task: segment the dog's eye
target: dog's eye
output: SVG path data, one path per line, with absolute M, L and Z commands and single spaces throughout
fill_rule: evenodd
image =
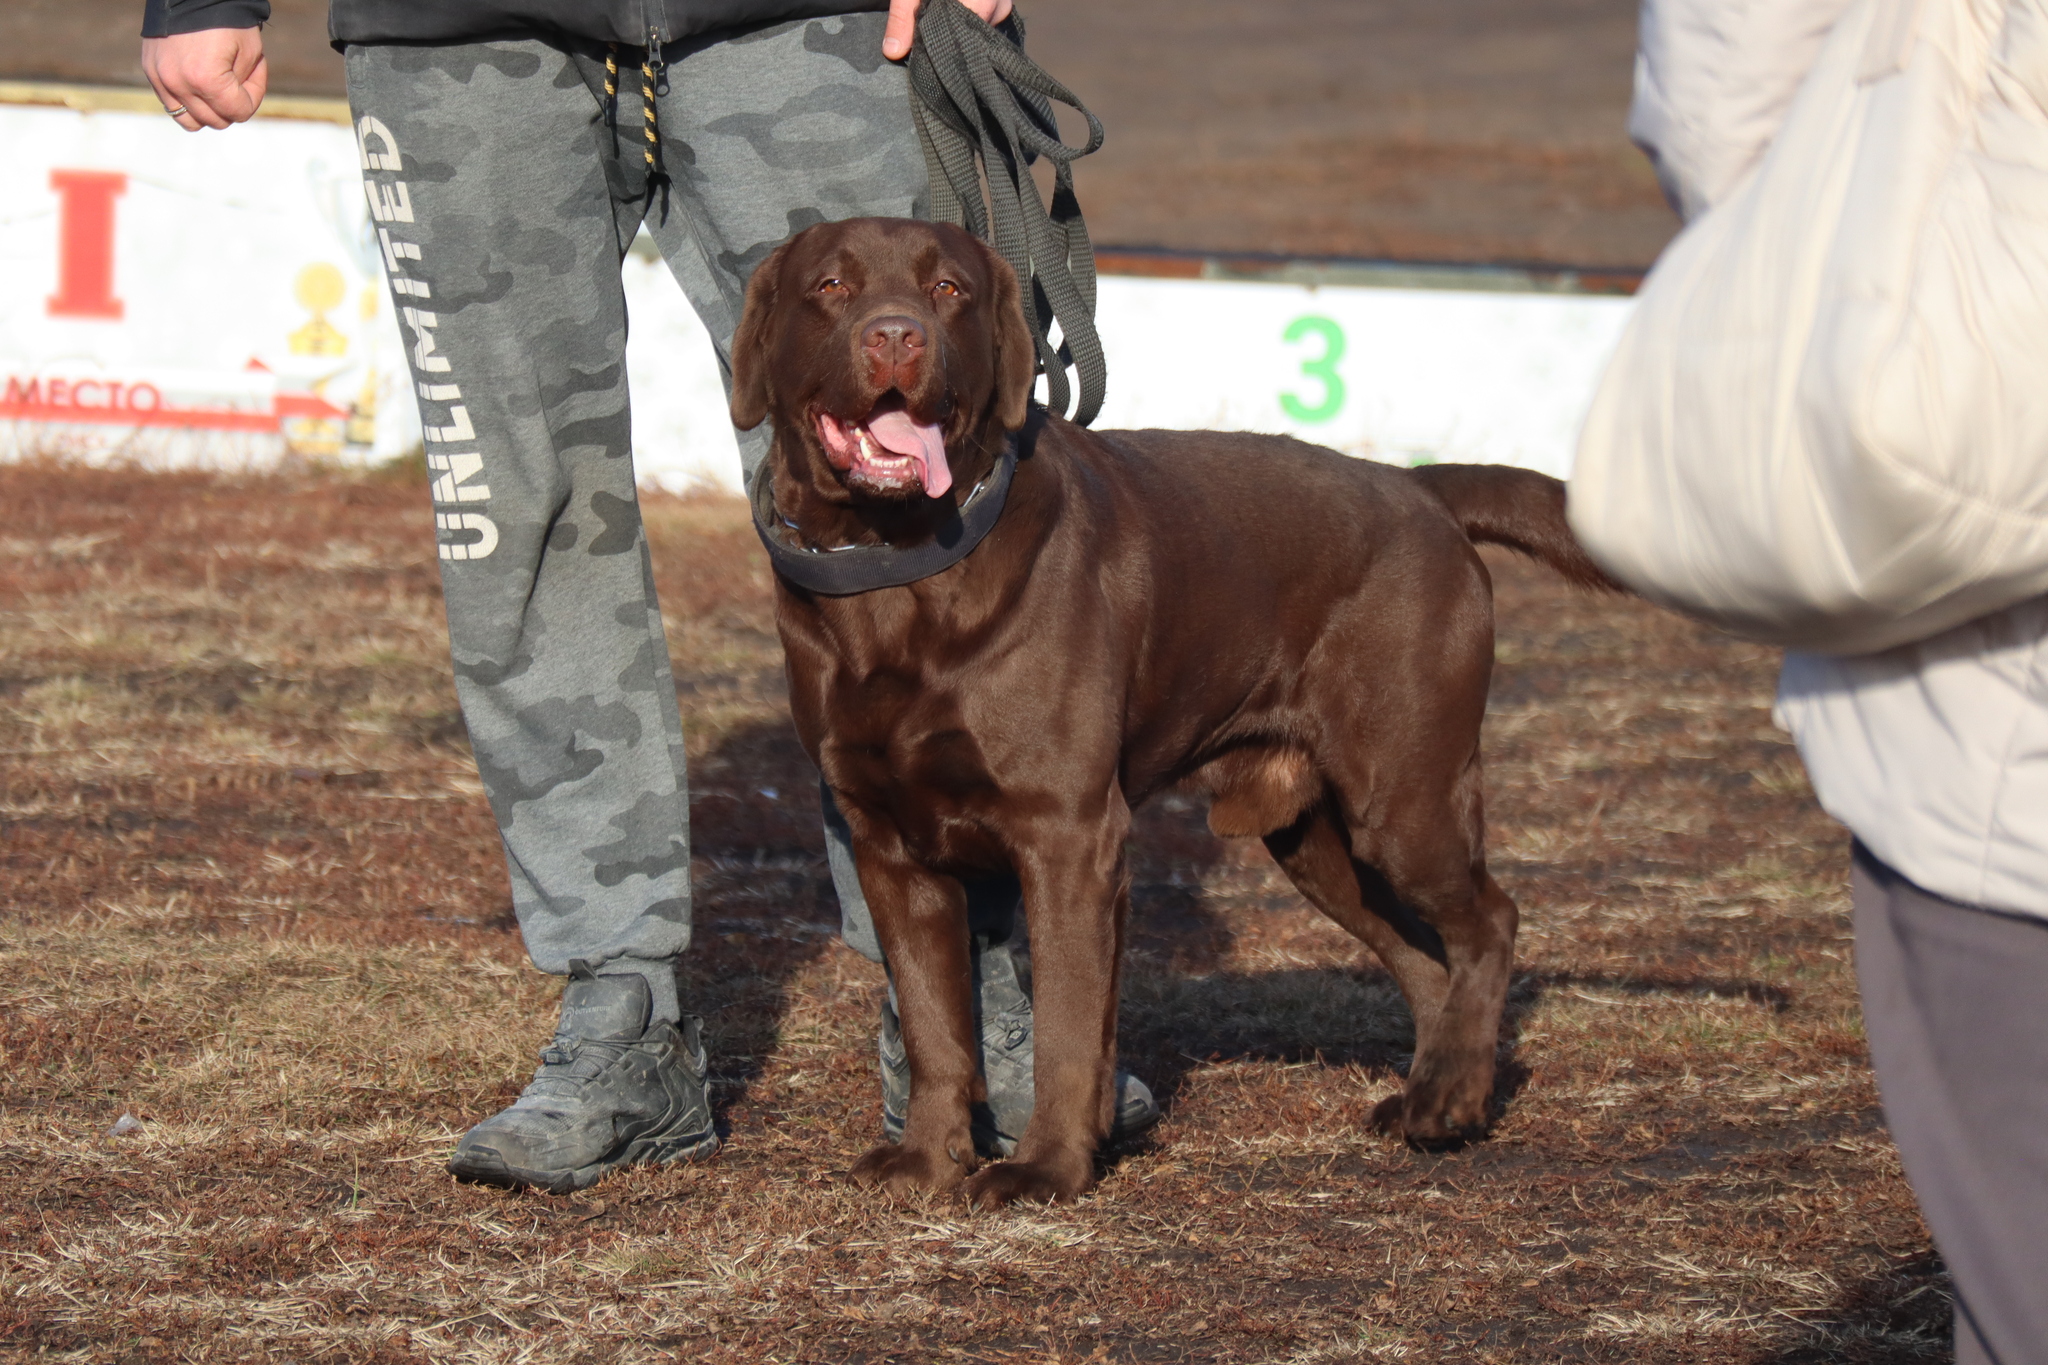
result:
M 837 277 L 829 277 L 818 283 L 817 292 L 837 292 L 844 293 L 849 292 L 847 286 L 843 280 Z
M 933 286 L 932 291 L 936 296 L 960 296 L 964 291 L 954 282 L 943 278 Z

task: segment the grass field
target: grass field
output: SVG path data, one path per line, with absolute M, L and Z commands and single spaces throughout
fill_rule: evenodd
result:
M 0 469 L 0 1162 L 0 1359 L 103 1361 L 488 1361 L 1915 1362 L 1947 1359 L 1947 1286 L 1880 1123 L 1854 998 L 1841 831 L 1820 814 L 1768 709 L 1775 659 L 1633 602 L 1575 596 L 1499 560 L 1500 657 L 1487 736 L 1494 867 L 1525 913 L 1495 1136 L 1462 1152 L 1423 1156 L 1367 1134 L 1367 1111 L 1397 1086 L 1411 1036 L 1398 996 L 1361 947 L 1305 907 L 1252 842 L 1214 840 L 1194 802 L 1164 801 L 1141 816 L 1123 1056 L 1165 1099 L 1166 1121 L 1080 1204 L 973 1216 L 952 1202 L 889 1204 L 841 1176 L 879 1132 L 872 1046 L 880 972 L 836 943 L 811 772 L 788 727 L 766 568 L 738 503 L 650 498 L 647 509 L 692 747 L 698 931 L 685 989 L 708 1022 L 726 1150 L 701 1167 L 634 1171 L 567 1199 L 454 1185 L 441 1165 L 459 1130 L 518 1092 L 552 1026 L 555 984 L 527 968 L 510 920 L 504 869 L 449 687 L 426 491 L 403 477 L 147 475 L 34 466 Z

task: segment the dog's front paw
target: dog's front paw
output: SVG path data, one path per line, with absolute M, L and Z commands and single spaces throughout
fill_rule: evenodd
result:
M 968 1183 L 968 1199 L 975 1208 L 994 1209 L 1018 1201 L 1051 1203 L 1077 1198 L 1094 1184 L 1093 1161 L 1047 1159 L 1036 1161 L 1008 1161 L 991 1166 L 976 1174 Z
M 974 1153 L 971 1135 L 963 1125 L 952 1141 L 935 1148 L 885 1142 L 876 1146 L 857 1161 L 849 1173 L 851 1180 L 866 1187 L 881 1187 L 896 1195 L 918 1191 L 944 1191 L 957 1187 L 967 1176 Z

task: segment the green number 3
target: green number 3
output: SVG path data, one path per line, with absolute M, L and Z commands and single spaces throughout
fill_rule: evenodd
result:
M 1284 342 L 1294 343 L 1311 334 L 1319 335 L 1324 342 L 1323 355 L 1300 363 L 1303 375 L 1320 382 L 1323 387 L 1321 402 L 1311 405 L 1290 392 L 1279 395 L 1282 408 L 1294 420 L 1313 423 L 1327 421 L 1337 414 L 1345 401 L 1346 388 L 1336 369 L 1344 354 L 1346 345 L 1344 331 L 1338 323 L 1325 317 L 1309 315 L 1300 317 L 1290 323 L 1283 334 Z

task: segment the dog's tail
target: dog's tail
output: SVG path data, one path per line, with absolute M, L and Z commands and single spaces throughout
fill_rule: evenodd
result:
M 1411 471 L 1427 489 L 1447 506 L 1472 541 L 1500 545 L 1545 564 L 1575 586 L 1595 590 L 1627 592 L 1594 562 L 1572 533 L 1566 518 L 1565 483 L 1532 470 L 1500 465 L 1438 464 L 1420 466 Z

